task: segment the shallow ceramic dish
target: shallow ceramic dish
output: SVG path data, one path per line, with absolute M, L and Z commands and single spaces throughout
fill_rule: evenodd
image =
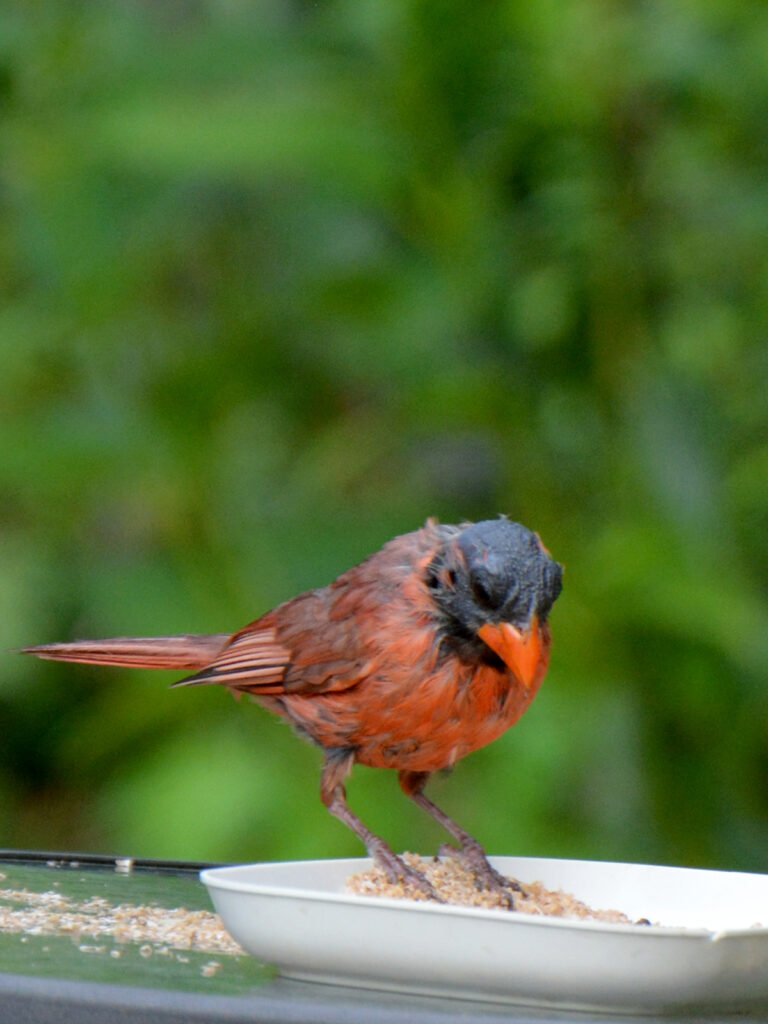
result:
M 619 909 L 633 919 L 649 918 L 654 926 L 613 924 L 350 895 L 344 891 L 347 877 L 371 866 L 367 859 L 268 863 L 204 870 L 201 876 L 228 930 L 250 954 L 277 967 L 284 976 L 320 982 L 498 1002 L 649 1013 L 667 1010 L 750 1010 L 768 1002 L 768 875 L 615 863 L 494 856 L 492 863 L 506 875 L 567 891 L 597 909 Z

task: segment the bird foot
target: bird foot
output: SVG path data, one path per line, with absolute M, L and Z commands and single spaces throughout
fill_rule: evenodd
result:
M 411 887 L 421 892 L 429 899 L 441 903 L 445 902 L 422 873 L 411 867 L 400 857 L 395 854 L 385 843 L 368 850 L 378 867 L 385 872 L 391 884 L 403 884 Z
M 524 894 L 524 890 L 515 880 L 507 878 L 491 865 L 481 845 L 475 841 L 466 843 L 459 849 L 445 843 L 439 850 L 440 855 L 458 858 L 468 865 L 474 875 L 476 888 L 499 893 L 505 906 L 510 910 L 514 909 L 514 900 L 513 893 L 519 893 Z

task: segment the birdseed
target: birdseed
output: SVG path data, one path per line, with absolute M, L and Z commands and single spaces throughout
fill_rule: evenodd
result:
M 402 860 L 426 877 L 443 902 L 452 905 L 508 910 L 505 894 L 496 890 L 479 888 L 477 880 L 469 865 L 459 857 L 449 856 L 429 860 L 413 853 L 405 853 Z M 627 915 L 617 910 L 592 908 L 571 894 L 560 890 L 551 890 L 538 881 L 523 883 L 516 879 L 509 880 L 522 891 L 512 891 L 515 911 L 531 915 L 548 916 L 615 923 L 634 923 Z M 429 896 L 419 889 L 401 881 L 393 884 L 382 869 L 374 867 L 367 871 L 351 876 L 347 881 L 347 891 L 356 895 L 435 902 Z
M 136 943 L 139 947 L 139 954 L 146 959 L 156 955 L 177 957 L 177 951 L 193 951 L 214 954 L 243 955 L 244 951 L 230 936 L 216 913 L 203 910 L 190 911 L 184 908 L 169 909 L 154 905 L 122 904 L 115 906 L 102 897 L 93 897 L 85 901 L 76 901 L 52 890 L 40 893 L 24 889 L 0 889 L 0 932 L 30 936 L 70 936 L 84 953 L 106 952 L 106 947 L 89 940 L 110 937 L 119 944 Z M 112 950 L 110 956 L 120 956 L 119 950 Z

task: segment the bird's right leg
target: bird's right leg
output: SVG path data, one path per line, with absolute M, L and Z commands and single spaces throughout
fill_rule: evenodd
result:
M 362 841 L 375 864 L 382 869 L 393 884 L 402 881 L 420 890 L 432 899 L 442 902 L 428 880 L 419 872 L 405 863 L 382 838 L 374 834 L 348 807 L 343 781 L 350 772 L 354 763 L 355 753 L 354 748 L 327 748 L 321 779 L 321 798 L 328 811 L 354 832 Z
M 423 789 L 429 778 L 429 773 L 403 770 L 399 774 L 399 782 L 404 793 L 420 807 L 443 826 L 450 835 L 460 843 L 459 851 L 447 844 L 447 850 L 454 856 L 460 855 L 471 867 L 476 876 L 478 887 L 498 892 L 504 895 L 509 909 L 514 909 L 514 901 L 509 889 L 522 893 L 522 888 L 516 881 L 508 879 L 490 864 L 484 849 L 476 838 L 469 833 L 450 817 L 423 793 Z

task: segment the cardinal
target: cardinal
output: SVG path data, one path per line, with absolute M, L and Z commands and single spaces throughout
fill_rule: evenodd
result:
M 463 757 L 495 740 L 518 721 L 535 696 L 548 668 L 551 636 L 547 617 L 562 588 L 562 567 L 553 560 L 536 533 L 504 517 L 449 526 L 430 518 L 422 528 L 389 541 L 382 549 L 326 586 L 290 599 L 236 633 L 79 641 L 27 647 L 23 651 L 45 659 L 144 668 L 193 671 L 174 686 L 223 685 L 238 695 L 246 692 L 324 750 L 320 797 L 330 813 L 350 827 L 391 881 L 404 881 L 434 898 L 430 884 L 357 817 L 347 804 L 344 782 L 355 763 L 397 771 L 403 793 L 441 824 L 459 845 L 458 853 L 470 863 L 481 888 L 503 889 L 510 884 L 491 866 L 480 843 L 424 794 L 431 773 L 453 767 Z

